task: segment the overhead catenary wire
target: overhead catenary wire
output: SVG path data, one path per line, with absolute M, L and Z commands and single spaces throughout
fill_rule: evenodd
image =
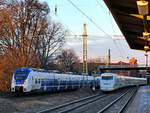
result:
M 79 8 L 70 0 L 66 0 L 71 4 L 73 5 L 71 6 L 73 6 L 82 14 L 94 25 L 102 32 L 106 34 L 106 35 L 112 39 L 113 39 L 113 37 L 107 33 L 100 27 L 87 15 Z M 123 56 L 121 52 L 119 50 L 120 55 Z M 115 45 L 118 50 L 118 46 L 117 48 L 116 43 Z M 114 40 L 112 41 L 115 43 Z M 122 56 L 122 58 L 123 58 L 123 57 Z
M 127 52 L 125 49 L 130 49 L 130 48 L 128 48 L 127 46 L 125 46 L 125 43 L 123 47 L 123 44 L 121 43 L 121 41 L 118 41 L 118 43 L 123 51 L 122 52 L 125 53 L 126 56 L 125 56 L 127 60 L 130 55 L 129 55 L 129 52 Z M 126 47 L 126 48 L 125 48 Z
M 100 4 L 98 5 L 102 8 L 105 8 L 98 2 L 100 1 L 96 0 L 97 4 Z
M 118 44 L 121 45 L 118 47 L 121 47 L 122 52 L 127 55 L 126 58 L 127 60 L 129 56 L 130 56 L 128 52 L 126 52 L 123 46 L 120 42 L 119 40 Z M 115 28 L 113 24 L 112 20 L 111 16 L 112 17 L 110 12 L 109 11 L 109 15 L 112 28 L 115 33 L 114 28 L 115 30 Z M 116 43 L 117 43 L 117 42 L 116 41 Z M 127 46 L 128 48 L 128 45 Z
M 120 42 L 120 41 L 119 39 L 119 44 L 121 48 L 121 50 L 120 49 L 119 47 L 119 51 L 124 50 L 121 52 L 122 54 L 122 52 L 125 53 L 127 56 L 127 60 L 129 56 L 130 56 L 128 52 L 125 51 L 124 48 Z M 113 24 L 112 20 L 111 16 L 112 18 L 111 13 L 110 11 L 106 11 L 104 10 L 105 12 L 109 14 L 110 21 L 113 31 L 116 32 L 114 30 L 115 28 Z M 97 0 L 96 1 L 97 3 L 102 9 L 105 9 L 103 5 Z M 120 47 L 117 45 L 117 43 L 114 39 L 114 43 L 116 43 L 116 46 Z M 132 54 L 133 54 L 132 50 L 131 53 Z M 128 45 L 127 46 L 129 49 Z
M 115 39 L 113 37 L 112 39 L 116 45 L 118 49 L 118 50 L 122 55 L 122 52 L 124 53 L 128 56 L 130 55 L 126 54 L 127 53 L 126 52 L 120 43 L 118 44 L 121 46 L 118 46 L 117 41 L 113 40 Z M 110 15 L 109 16 L 110 23 L 112 27 L 113 32 L 115 32 L 115 28 L 112 22 L 112 19 L 110 18 L 111 16 L 111 12 L 109 11 L 107 11 L 103 10 Z M 98 0 L 96 0 L 97 4 L 103 9 L 105 9 L 103 6 L 103 4 L 102 6 Z M 122 57 L 123 59 L 123 56 L 119 56 Z M 119 48 L 122 47 L 121 49 Z M 121 51 L 121 50 L 122 50 L 123 51 Z
M 70 3 L 81 13 L 92 23 L 101 31 L 109 36 L 109 34 L 108 34 L 100 27 L 87 15 L 79 8 L 70 0 L 66 0 Z
M 122 53 L 118 45 L 117 46 L 117 42 L 112 38 L 113 42 L 115 43 L 117 47 L 119 52 L 122 54 Z M 96 0 L 97 4 L 103 9 L 104 9 L 103 4 L 102 6 L 98 0 Z M 110 20 L 111 25 L 114 32 L 115 32 L 114 29 L 114 27 L 112 23 L 112 20 Z M 105 11 L 105 12 L 109 14 L 109 18 L 110 16 L 110 12 L 108 11 L 103 10 Z M 124 57 L 120 56 L 121 57 L 123 58 Z
M 103 6 L 103 4 L 102 6 L 98 0 L 96 0 L 97 4 L 104 10 L 105 8 Z M 106 12 L 108 13 L 107 10 Z
M 122 53 L 122 52 L 128 56 L 126 53 L 126 52 L 120 43 L 118 43 L 120 46 L 117 45 L 117 41 L 113 40 L 116 45 L 118 48 L 118 49 L 122 55 Z M 115 28 L 112 22 L 111 13 L 109 11 L 109 16 L 110 22 L 113 32 L 115 32 Z M 120 49 L 121 46 L 122 49 Z M 124 58 L 122 56 L 120 57 Z M 122 51 L 121 52 L 121 50 L 122 50 Z

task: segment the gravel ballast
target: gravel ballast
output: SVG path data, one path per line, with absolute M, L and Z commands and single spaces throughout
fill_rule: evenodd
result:
M 102 93 L 98 90 L 94 92 L 89 88 L 90 89 L 80 89 L 75 91 L 71 91 L 55 93 L 51 93 L 33 94 L 29 94 L 18 96 L 11 96 L 13 95 L 4 96 L 0 95 L 0 113 L 33 113 L 48 107 L 53 107 L 53 106 L 61 104 L 75 100 L 95 94 L 100 93 Z

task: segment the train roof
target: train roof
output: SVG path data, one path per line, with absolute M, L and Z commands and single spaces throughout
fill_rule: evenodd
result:
M 102 73 L 101 76 L 115 76 L 113 77 L 119 76 L 121 78 L 125 78 L 134 79 L 138 79 L 145 80 L 145 78 L 132 77 L 126 76 L 121 75 L 113 73 Z
M 75 77 L 73 76 L 77 77 L 81 77 L 82 75 L 68 74 L 60 73 L 62 74 L 58 73 L 52 73 L 47 70 L 35 68 L 32 68 L 22 67 L 18 69 L 15 69 L 19 71 L 22 70 L 26 70 L 36 72 L 43 72 L 56 75 L 56 74 L 62 76 L 70 76 Z M 89 75 L 88 77 L 90 77 Z
M 101 76 L 117 76 L 117 74 L 113 73 L 102 73 Z
M 50 72 L 47 70 L 36 68 L 32 68 L 22 67 L 18 69 L 23 69 L 32 71 L 43 72 Z

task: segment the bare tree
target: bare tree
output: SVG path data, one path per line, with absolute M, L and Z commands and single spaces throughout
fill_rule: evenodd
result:
M 66 50 L 62 50 L 62 53 L 61 51 L 60 56 L 59 54 L 57 58 L 60 69 L 65 72 L 68 71 L 74 71 L 75 68 L 77 63 L 79 63 L 79 59 L 78 58 L 75 54 L 75 53 L 72 49 L 68 49 Z
M 33 45 L 34 39 L 31 35 L 33 35 L 38 32 L 41 32 L 44 28 L 45 24 L 44 22 L 48 13 L 49 9 L 47 8 L 49 7 L 44 4 L 41 4 L 39 3 L 35 0 L 28 0 L 24 1 L 13 1 L 8 5 L 4 8 L 2 8 L 1 15 L 3 15 L 1 18 L 1 23 L 0 35 L 1 37 L 0 42 L 1 50 L 5 55 L 9 55 L 14 60 L 19 59 L 21 67 L 22 66 L 28 66 L 30 59 L 33 58 L 34 48 L 35 50 L 34 43 Z M 9 52 L 11 54 L 8 54 L 8 50 Z M 34 59 L 31 60 L 34 62 Z
M 66 29 L 59 23 L 52 23 L 54 24 L 50 24 L 46 30 L 46 34 L 48 35 L 44 35 L 40 38 L 41 40 L 40 46 L 38 50 L 38 54 L 41 56 L 39 56 L 42 69 L 43 67 L 44 69 L 46 65 L 53 60 L 52 57 L 56 52 L 57 51 L 61 48 L 64 43 L 64 38 L 67 31 L 62 29 Z
M 59 23 L 56 23 L 52 21 L 49 21 L 48 17 L 49 11 L 50 10 L 46 2 L 41 3 L 37 0 L 11 0 L 7 1 L 3 0 L 5 2 L 0 2 L 0 53 L 0 57 L 4 57 L 1 60 L 0 66 L 3 66 L 12 68 L 12 70 L 19 67 L 38 67 L 36 66 L 44 67 L 46 64 L 58 49 L 63 45 L 64 41 L 63 39 L 65 35 L 66 31 L 64 27 Z M 8 62 L 6 63 L 3 62 Z
M 104 58 L 99 57 L 95 57 L 93 58 L 89 58 L 88 61 L 88 72 L 90 75 L 94 72 L 97 72 L 98 74 L 97 70 L 98 66 L 102 63 L 104 64 L 105 62 Z
M 15 56 L 13 57 L 15 60 L 19 59 L 21 67 L 22 66 L 26 66 L 31 65 L 33 61 L 34 62 L 39 58 L 40 61 L 42 66 L 40 67 L 43 67 L 47 61 L 50 56 L 58 50 L 58 49 L 63 43 L 63 39 L 65 35 L 66 31 L 64 29 L 61 24 L 58 23 L 48 22 L 47 16 L 48 18 L 49 9 L 48 5 L 45 3 L 39 3 L 38 0 L 24 0 L 26 1 L 20 0 L 13 0 L 11 3 L 4 8 L 1 9 L 0 14 L 2 15 L 0 19 L 0 24 L 1 22 L 0 29 L 0 37 L 1 35 L 0 42 L 0 53 L 3 54 L 1 53 L 5 54 L 8 50 L 10 54 L 10 56 Z M 35 58 L 36 55 L 38 58 Z

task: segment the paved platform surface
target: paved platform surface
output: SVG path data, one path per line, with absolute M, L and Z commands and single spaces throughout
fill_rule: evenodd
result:
M 128 110 L 124 113 L 150 113 L 150 86 L 141 86 L 137 92 L 138 93 L 134 96 L 136 97 L 134 98 L 132 103 L 130 104 Z

